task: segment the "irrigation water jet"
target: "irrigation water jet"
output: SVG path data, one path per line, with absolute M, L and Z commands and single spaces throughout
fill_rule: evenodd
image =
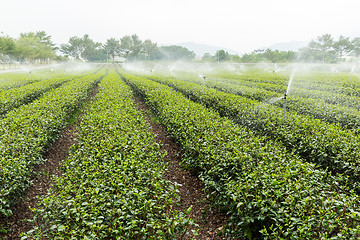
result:
M 351 70 L 350 77 L 350 82 L 352 79 L 353 73 L 356 67 L 357 66 L 353 65 Z
M 286 91 L 284 94 L 284 98 L 283 96 L 284 101 L 284 105 L 283 118 L 283 122 L 285 122 L 286 108 L 286 99 L 289 93 L 292 82 L 294 77 L 295 71 L 296 70 L 293 70 L 291 75 L 289 81 Z
M 296 70 L 293 70 L 288 83 L 287 89 L 285 93 L 285 96 L 289 94 L 290 88 L 294 77 L 295 71 Z
M 283 96 L 281 97 L 273 98 L 266 101 L 268 104 L 273 104 L 279 101 L 284 98 Z

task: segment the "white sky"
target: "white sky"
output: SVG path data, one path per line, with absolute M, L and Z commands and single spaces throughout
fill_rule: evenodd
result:
M 308 41 L 326 33 L 330 33 L 336 38 L 341 34 L 352 38 L 360 35 L 359 0 L 224 0 L 106 0 L 60 0 L 56 1 L 48 0 L 3 0 L 0 6 L 0 32 L 17 38 L 21 32 L 38 31 L 43 30 L 52 36 L 53 41 L 59 44 L 67 42 L 71 36 L 82 36 L 87 33 L 94 41 L 104 42 L 110 37 L 120 38 L 125 35 L 137 34 L 142 40 L 149 39 L 159 44 L 166 43 L 174 44 L 184 42 L 193 42 L 217 46 L 236 50 L 240 52 L 247 52 L 279 42 L 298 41 Z

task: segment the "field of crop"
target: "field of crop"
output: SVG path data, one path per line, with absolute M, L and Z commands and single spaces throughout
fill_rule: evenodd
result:
M 202 64 L 174 63 L 164 64 L 126 63 L 122 65 L 95 65 L 88 68 L 41 70 L 25 73 L 0 74 L 0 205 L 0 238 L 53 239 L 206 239 L 210 236 L 214 239 L 359 239 L 360 234 L 360 79 L 357 72 L 349 72 L 347 66 L 316 66 L 294 65 L 283 66 Z M 185 187 L 163 177 L 168 173 L 169 163 L 164 160 L 167 153 L 160 149 L 162 143 L 157 142 L 151 122 L 161 125 L 180 149 L 182 166 L 201 181 L 201 192 L 205 193 L 207 199 L 196 199 L 225 216 L 226 222 L 208 231 L 213 235 L 205 236 L 201 230 L 205 221 L 198 220 L 206 211 L 196 213 L 181 206 L 186 201 L 181 192 L 188 192 Z M 48 151 L 57 151 L 56 143 L 69 125 L 73 129 L 68 137 L 74 142 L 62 160 L 57 175 L 47 172 L 40 167 L 51 165 L 45 156 Z M 31 188 L 41 188 L 36 179 L 50 174 L 45 193 L 34 193 L 36 205 L 28 205 L 28 215 L 17 214 L 20 202 L 25 202 Z M 31 224 L 23 227 L 18 223 L 27 218 L 32 218 Z M 140 109 L 140 102 L 148 107 L 145 112 Z

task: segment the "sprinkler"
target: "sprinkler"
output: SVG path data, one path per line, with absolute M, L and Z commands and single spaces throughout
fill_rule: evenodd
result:
M 287 94 L 285 91 L 284 95 L 283 100 L 284 98 L 284 104 L 283 119 L 283 123 L 285 121 L 286 107 L 286 100 Z
M 202 91 L 204 94 L 204 89 L 205 81 L 206 77 L 204 76 L 202 76 L 203 80 L 203 84 Z

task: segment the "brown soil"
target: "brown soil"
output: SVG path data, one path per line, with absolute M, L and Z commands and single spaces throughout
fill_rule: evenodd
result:
M 24 195 L 12 208 L 13 215 L 5 219 L 0 218 L 0 226 L 3 226 L 7 231 L 5 235 L 0 235 L 0 239 L 8 240 L 9 239 L 20 239 L 20 234 L 25 233 L 33 228 L 35 225 L 26 219 L 33 219 L 34 215 L 30 208 L 37 208 L 37 200 L 39 196 L 45 196 L 52 184 L 52 178 L 55 176 L 61 176 L 60 162 L 69 156 L 69 147 L 76 143 L 75 136 L 76 127 L 73 125 L 68 125 L 59 135 L 58 139 L 55 141 L 43 156 L 43 158 L 47 160 L 44 164 L 36 166 L 33 171 L 34 175 L 33 182 Z M 98 93 L 98 85 L 96 85 L 86 100 L 87 103 Z
M 192 234 L 184 236 L 184 239 L 227 239 L 223 236 L 218 236 L 218 233 L 222 231 L 225 227 L 227 218 L 225 214 L 217 211 L 210 209 L 210 205 L 207 201 L 203 190 L 204 187 L 199 178 L 189 171 L 181 167 L 181 148 L 175 143 L 174 139 L 168 136 L 166 132 L 166 128 L 162 125 L 153 122 L 149 114 L 149 108 L 140 97 L 134 97 L 139 110 L 141 110 L 146 118 L 151 127 L 152 132 L 156 134 L 156 141 L 161 144 L 162 151 L 166 151 L 167 153 L 165 160 L 169 163 L 168 170 L 164 175 L 165 179 L 173 183 L 182 184 L 178 186 L 180 201 L 180 205 L 176 206 L 176 210 L 183 211 L 191 207 L 190 218 L 193 219 L 198 226 L 191 227 L 190 230 L 196 231 L 197 235 L 193 236 Z

